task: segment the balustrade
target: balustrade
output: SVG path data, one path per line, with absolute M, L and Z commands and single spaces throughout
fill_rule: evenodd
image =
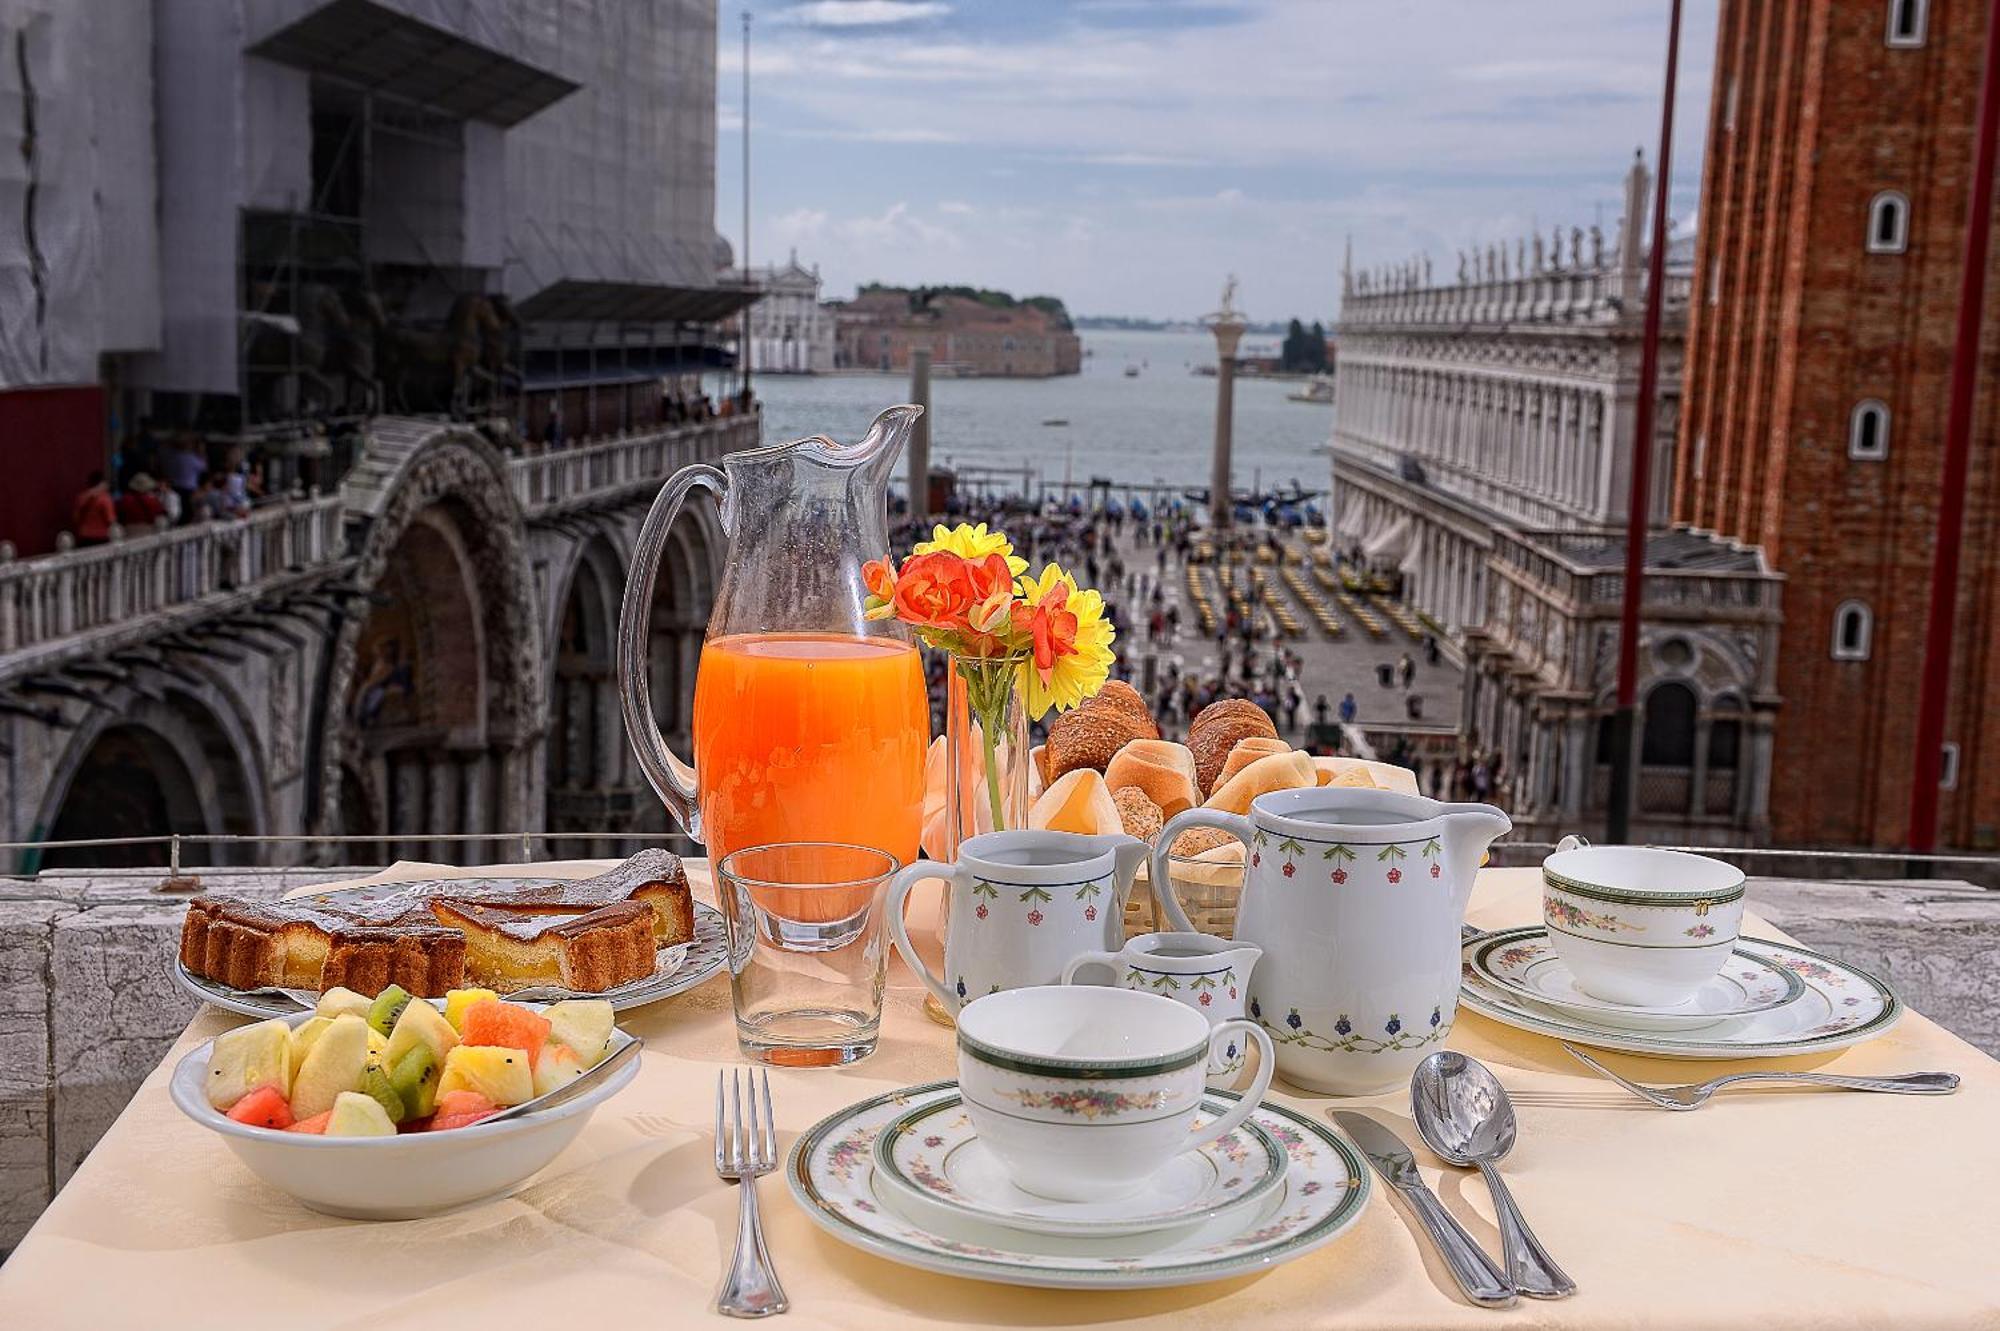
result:
M 758 416 L 720 419 L 628 435 L 510 459 L 508 466 L 514 497 L 527 514 L 592 498 L 614 491 L 656 486 L 675 470 L 692 462 L 712 461 L 725 453 L 753 447 L 760 441 Z

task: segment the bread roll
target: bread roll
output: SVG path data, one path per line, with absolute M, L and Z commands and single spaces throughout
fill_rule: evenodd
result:
M 1121 828 L 1126 835 L 1134 836 L 1151 844 L 1163 829 L 1164 821 L 1161 808 L 1149 798 L 1143 789 L 1137 786 L 1128 786 L 1113 792 L 1113 800 L 1120 816 Z
M 1318 772 L 1319 785 L 1361 788 L 1373 787 L 1413 795 L 1421 794 L 1414 771 L 1392 764 L 1349 757 L 1317 757 L 1313 760 Z
M 1310 755 L 1293 750 L 1281 754 L 1268 755 L 1251 763 L 1211 796 L 1204 807 L 1239 814 L 1248 814 L 1252 800 L 1258 796 L 1273 791 L 1317 786 L 1317 770 Z
M 1142 739 L 1127 743 L 1112 759 L 1105 772 L 1106 781 L 1115 795 L 1126 788 L 1139 788 L 1159 808 L 1165 817 L 1172 817 L 1198 803 L 1200 799 L 1195 782 L 1195 763 L 1192 753 L 1186 746 L 1168 741 Z
M 1121 816 L 1102 775 L 1093 769 L 1081 768 L 1062 776 L 1035 802 L 1030 811 L 1029 826 L 1035 829 L 1077 833 L 1089 835 L 1122 832 Z
M 1143 728 L 1129 716 L 1113 707 L 1080 707 L 1063 714 L 1049 727 L 1045 749 L 1045 783 L 1051 787 L 1065 775 L 1079 769 L 1088 768 L 1102 773 L 1119 750 L 1128 743 L 1144 737 Z
M 1219 788 L 1226 785 L 1235 775 L 1256 760 L 1274 754 L 1292 752 L 1291 745 L 1280 739 L 1258 736 L 1240 740 L 1229 752 L 1215 784 Z
M 1229 754 L 1240 741 L 1255 737 L 1277 739 L 1276 727 L 1259 706 L 1245 699 L 1222 699 L 1202 710 L 1190 725 L 1187 744 L 1196 758 L 1197 784 L 1204 795 L 1213 793 Z
M 1081 705 L 1086 708 L 1109 708 L 1130 719 L 1139 733 L 1137 737 L 1158 739 L 1159 735 L 1157 725 L 1146 702 L 1133 686 L 1123 680 L 1111 679 L 1106 682 L 1095 695 Z

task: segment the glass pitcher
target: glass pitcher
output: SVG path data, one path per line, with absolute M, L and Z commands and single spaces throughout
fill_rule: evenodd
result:
M 716 861 L 742 847 L 788 841 L 842 842 L 876 847 L 909 864 L 918 855 L 929 710 L 919 653 L 900 623 L 865 619 L 862 564 L 887 554 L 887 484 L 921 407 L 899 404 L 880 413 L 861 442 L 850 446 L 819 436 L 729 454 L 719 468 L 695 464 L 679 470 L 660 491 L 640 531 L 622 606 L 617 660 L 624 723 L 641 768 L 675 820 Z M 656 576 L 665 541 L 688 493 L 699 486 L 715 493 L 727 545 L 723 574 L 700 655 L 695 688 L 692 768 L 670 751 L 655 722 L 646 657 Z

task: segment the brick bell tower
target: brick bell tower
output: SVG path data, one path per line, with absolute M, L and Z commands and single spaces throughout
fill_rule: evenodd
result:
M 1987 7 L 1977 0 L 1722 0 L 1674 483 L 1674 520 L 1763 550 L 1785 579 L 1770 812 L 1774 840 L 1786 844 L 1896 847 L 1905 843 L 1957 296 Z M 1939 845 L 1990 850 L 2000 846 L 2000 645 L 2000 351 L 1991 329 L 1999 303 L 1989 294 L 1975 416 L 1939 818 Z

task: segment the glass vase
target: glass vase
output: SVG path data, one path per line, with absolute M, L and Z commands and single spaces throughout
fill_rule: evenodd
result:
M 946 816 L 944 860 L 956 860 L 961 844 L 972 836 L 989 831 L 1018 829 L 1027 826 L 1030 755 L 1026 704 L 1018 684 L 1018 661 L 953 654 L 949 659 L 945 721 L 946 759 Z M 930 1019 L 948 1027 L 955 1024 L 952 1016 L 928 994 L 923 1007 Z M 940 943 L 950 913 L 940 913 Z

